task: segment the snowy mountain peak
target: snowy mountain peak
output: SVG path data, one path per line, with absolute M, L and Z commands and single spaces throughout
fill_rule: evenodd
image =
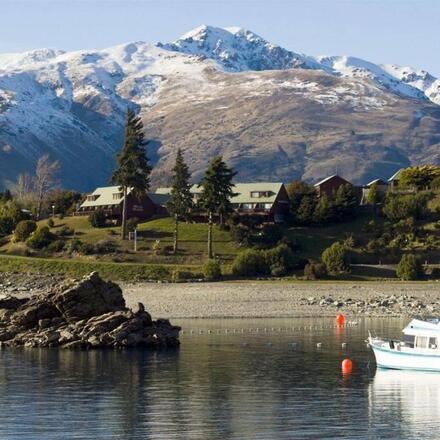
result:
M 223 69 L 227 71 L 236 72 L 251 70 L 259 71 L 264 70 L 278 70 L 295 67 L 316 68 L 316 62 L 302 55 L 287 50 L 264 39 L 251 31 L 237 27 L 220 28 L 202 25 L 185 34 L 174 42 L 166 44 L 158 43 L 158 46 L 168 50 L 195 55 L 214 60 Z

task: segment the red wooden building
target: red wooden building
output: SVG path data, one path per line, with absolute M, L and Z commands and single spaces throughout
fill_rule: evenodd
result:
M 103 211 L 109 220 L 120 221 L 122 212 L 123 193 L 118 186 L 112 186 L 110 187 L 102 187 L 98 188 L 92 193 L 86 196 L 85 200 L 77 210 L 77 214 L 82 214 L 87 215 L 99 209 Z M 163 205 L 166 203 L 165 199 L 155 194 L 147 193 L 139 197 L 135 196 L 130 189 L 127 195 L 127 212 L 127 219 L 134 218 L 141 220 L 145 220 L 157 215 L 163 215 L 166 211 Z
M 325 193 L 327 197 L 332 198 L 335 194 L 339 187 L 343 185 L 352 185 L 350 182 L 337 175 L 332 175 L 322 180 L 314 185 L 315 188 L 319 196 Z

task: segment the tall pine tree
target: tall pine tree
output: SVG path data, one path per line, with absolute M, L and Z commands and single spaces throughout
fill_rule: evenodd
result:
M 228 167 L 221 157 L 215 157 L 210 164 L 199 186 L 202 186 L 202 193 L 199 202 L 199 206 L 206 211 L 208 218 L 208 258 L 213 258 L 212 245 L 212 234 L 213 218 L 214 214 L 221 215 L 226 212 L 230 212 L 232 208 L 230 200 L 234 196 L 232 180 L 237 173 Z
M 179 221 L 183 219 L 187 220 L 193 207 L 193 199 L 190 191 L 191 185 L 190 181 L 191 177 L 187 164 L 185 163 L 181 149 L 178 149 L 177 153 L 175 166 L 172 170 L 173 174 L 170 198 L 167 204 L 167 208 L 170 214 L 174 216 L 175 221 L 173 250 L 176 255 L 178 248 L 178 231 Z
M 149 188 L 151 168 L 145 151 L 145 147 L 147 143 L 144 138 L 143 125 L 140 117 L 137 117 L 130 108 L 127 112 L 126 119 L 124 142 L 123 146 L 120 152 L 117 156 L 117 167 L 112 176 L 112 182 L 120 187 L 123 196 L 122 219 L 121 235 L 122 239 L 126 239 L 127 233 L 126 221 L 127 195 L 129 191 L 136 197 L 140 197 L 146 193 Z

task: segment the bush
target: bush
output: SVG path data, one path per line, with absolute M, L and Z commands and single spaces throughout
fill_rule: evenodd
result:
M 65 242 L 62 240 L 56 240 L 52 242 L 47 246 L 47 249 L 52 252 L 59 252 L 63 251 L 65 246 Z
M 304 268 L 304 275 L 307 280 L 315 280 L 324 278 L 327 274 L 327 270 L 325 264 L 318 262 L 309 262 Z
M 269 272 L 269 267 L 266 262 L 266 256 L 264 251 L 258 250 L 250 249 L 242 252 L 237 255 L 234 260 L 232 266 L 232 273 L 237 276 L 246 276 L 267 275 Z
M 26 241 L 26 245 L 34 249 L 41 249 L 46 248 L 49 244 L 55 240 L 56 236 L 52 234 L 47 226 L 39 228 L 31 234 L 31 235 Z
M 72 240 L 68 243 L 67 250 L 70 252 L 79 252 L 81 248 L 82 244 L 81 240 L 76 238 Z
M 11 234 L 14 228 L 14 221 L 12 217 L 6 216 L 1 216 L 0 219 L 0 237 L 5 236 Z
M 88 218 L 89 221 L 92 227 L 99 228 L 105 227 L 106 225 L 106 217 L 104 212 L 100 209 L 98 209 L 90 214 Z
M 336 242 L 322 252 L 322 260 L 326 267 L 328 272 L 333 275 L 349 272 L 350 268 L 349 260 L 347 251 L 344 245 L 340 242 Z
M 75 230 L 74 229 L 67 226 L 63 226 L 57 233 L 58 236 L 71 236 L 75 234 Z
M 37 225 L 35 221 L 29 220 L 23 220 L 18 223 L 14 231 L 14 240 L 17 242 L 22 242 L 26 241 L 33 232 L 37 229 Z
M 251 245 L 252 237 L 252 231 L 249 227 L 239 224 L 237 225 L 231 225 L 230 229 L 230 233 L 233 240 L 240 245 L 246 246 L 250 246 Z
M 272 275 L 277 276 L 281 276 L 287 273 L 295 267 L 295 258 L 292 251 L 286 244 L 282 244 L 272 249 L 266 251 L 265 255 L 266 259 L 266 263 L 269 267 Z
M 175 269 L 172 273 L 172 274 L 171 278 L 173 282 L 177 282 L 182 281 L 194 279 L 197 277 L 193 272 L 181 270 L 182 269 Z
M 416 280 L 421 278 L 423 274 L 423 268 L 419 258 L 412 254 L 406 254 L 402 256 L 402 257 L 397 267 L 396 273 L 397 277 L 403 280 Z
M 95 248 L 93 245 L 93 244 L 85 242 L 80 242 L 80 244 L 78 250 L 82 255 L 91 255 L 95 253 Z
M 50 228 L 53 228 L 55 224 L 54 220 L 51 218 L 49 218 L 47 222 L 47 226 Z
M 267 246 L 272 246 L 279 242 L 278 241 L 282 239 L 283 235 L 283 232 L 280 226 L 276 225 L 268 224 L 270 225 L 266 225 L 262 228 L 261 233 L 259 237 L 261 243 Z
M 387 195 L 383 209 L 384 215 L 390 220 L 394 222 L 401 220 L 405 220 L 409 218 L 417 219 L 421 219 L 425 217 L 427 212 L 427 203 L 430 196 L 426 193 L 407 194 L 403 195 L 390 193 L 392 194 Z
M 105 254 L 114 253 L 117 249 L 117 244 L 112 240 L 107 240 L 103 239 L 103 240 L 98 241 L 95 246 L 95 253 L 100 254 Z
M 214 281 L 219 280 L 222 276 L 221 267 L 220 263 L 216 260 L 208 260 L 203 266 L 203 270 L 204 278 L 209 281 Z

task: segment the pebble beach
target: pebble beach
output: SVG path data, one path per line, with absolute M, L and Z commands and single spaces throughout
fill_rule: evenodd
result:
M 367 282 L 359 283 L 305 282 L 298 283 L 278 282 L 248 282 L 190 283 L 169 284 L 165 283 L 150 283 L 122 284 L 125 299 L 129 306 L 141 301 L 153 316 L 169 318 L 275 318 L 282 317 L 333 316 L 340 311 L 349 315 L 382 316 L 424 316 L 435 317 L 440 316 L 440 283 Z

